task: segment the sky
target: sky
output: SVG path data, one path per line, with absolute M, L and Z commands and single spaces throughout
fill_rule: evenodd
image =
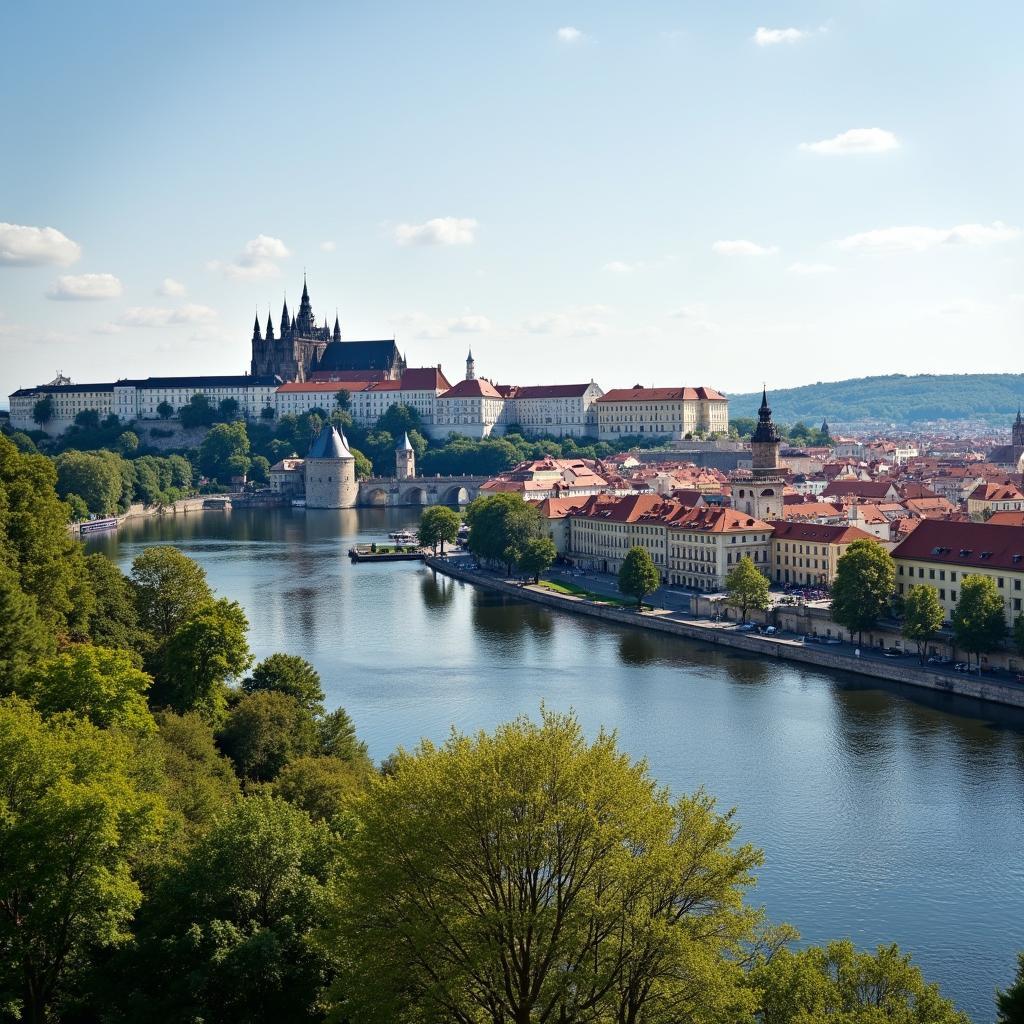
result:
M 340 317 L 344 338 L 396 338 L 410 365 L 442 365 L 454 381 L 471 346 L 478 374 L 505 384 L 708 385 L 729 393 L 882 373 L 1019 372 L 1024 368 L 1024 136 L 1022 132 L 1024 4 L 1018 1 L 866 0 L 839 2 L 351 2 L 76 2 L 3 5 L 0 97 L 0 393 L 48 381 L 59 371 L 80 382 L 169 374 L 246 372 L 254 312 L 278 324 L 284 296 L 294 310 L 306 273 L 315 314 Z

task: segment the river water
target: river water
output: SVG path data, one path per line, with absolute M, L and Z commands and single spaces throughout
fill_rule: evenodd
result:
M 573 708 L 591 736 L 601 725 L 617 730 L 624 749 L 648 759 L 654 776 L 680 794 L 703 786 L 739 815 L 741 839 L 763 848 L 767 857 L 753 896 L 775 920 L 793 923 L 808 942 L 848 936 L 864 948 L 896 940 L 978 1024 L 994 1020 L 993 990 L 1010 982 L 1024 934 L 1024 713 L 821 670 L 759 660 L 680 639 L 615 627 L 502 598 L 434 574 L 416 563 L 353 566 L 345 555 L 353 540 L 384 540 L 388 531 L 417 522 L 416 510 L 303 511 L 290 510 L 217 513 L 130 521 L 116 535 L 90 538 L 89 549 L 105 551 L 126 570 L 142 547 L 172 543 L 202 564 L 218 594 L 240 601 L 250 618 L 250 645 L 259 658 L 279 650 L 307 657 L 320 671 L 330 706 L 345 705 L 376 760 L 423 737 L 443 742 L 450 729 L 485 729 L 520 714 L 536 715 L 541 702 L 557 710 Z

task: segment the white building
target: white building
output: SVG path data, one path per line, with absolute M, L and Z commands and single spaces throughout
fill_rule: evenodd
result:
M 613 441 L 625 436 L 643 434 L 680 440 L 698 431 L 724 434 L 728 433 L 728 399 L 712 388 L 649 388 L 638 386 L 627 389 L 613 389 L 595 400 L 599 440 Z
M 548 434 L 558 437 L 597 437 L 597 412 L 595 404 L 603 393 L 600 387 L 593 380 L 585 384 L 497 387 L 505 399 L 503 427 L 520 426 L 526 435 Z
M 43 428 L 50 434 L 61 433 L 73 424 L 77 415 L 83 411 L 96 410 L 101 420 L 115 413 L 123 423 L 160 419 L 160 406 L 166 402 L 174 416 L 196 394 L 203 394 L 214 408 L 225 399 L 236 400 L 241 416 L 256 419 L 264 408 L 275 408 L 275 392 L 282 382 L 278 376 L 231 376 L 153 377 L 142 379 L 124 379 L 109 383 L 75 385 L 65 378 L 58 378 L 58 382 L 17 391 L 11 395 L 11 425 L 14 429 L 31 430 L 40 428 L 34 417 L 36 402 L 50 397 L 53 415 Z

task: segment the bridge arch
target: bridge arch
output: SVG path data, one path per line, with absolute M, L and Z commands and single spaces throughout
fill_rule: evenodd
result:
M 429 496 L 427 490 L 421 486 L 412 486 L 402 491 L 401 496 L 401 504 L 406 505 L 414 505 L 419 506 L 429 504 Z
M 363 499 L 364 505 L 380 507 L 388 505 L 389 494 L 387 489 L 383 487 L 373 487 L 365 492 Z
M 463 506 L 469 503 L 472 499 L 472 495 L 469 489 L 465 485 L 459 484 L 450 487 L 443 491 L 439 497 L 439 503 L 451 506 Z

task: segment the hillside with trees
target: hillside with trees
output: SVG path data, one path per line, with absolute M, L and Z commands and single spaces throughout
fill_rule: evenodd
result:
M 1024 400 L 1024 374 L 913 375 L 893 374 L 814 384 L 794 388 L 770 389 L 770 400 L 775 421 L 787 423 L 801 421 L 817 425 L 825 418 L 830 424 L 874 420 L 904 424 L 941 420 L 982 420 L 997 426 L 1008 424 Z M 756 417 L 762 394 L 758 392 L 729 395 L 731 417 Z

